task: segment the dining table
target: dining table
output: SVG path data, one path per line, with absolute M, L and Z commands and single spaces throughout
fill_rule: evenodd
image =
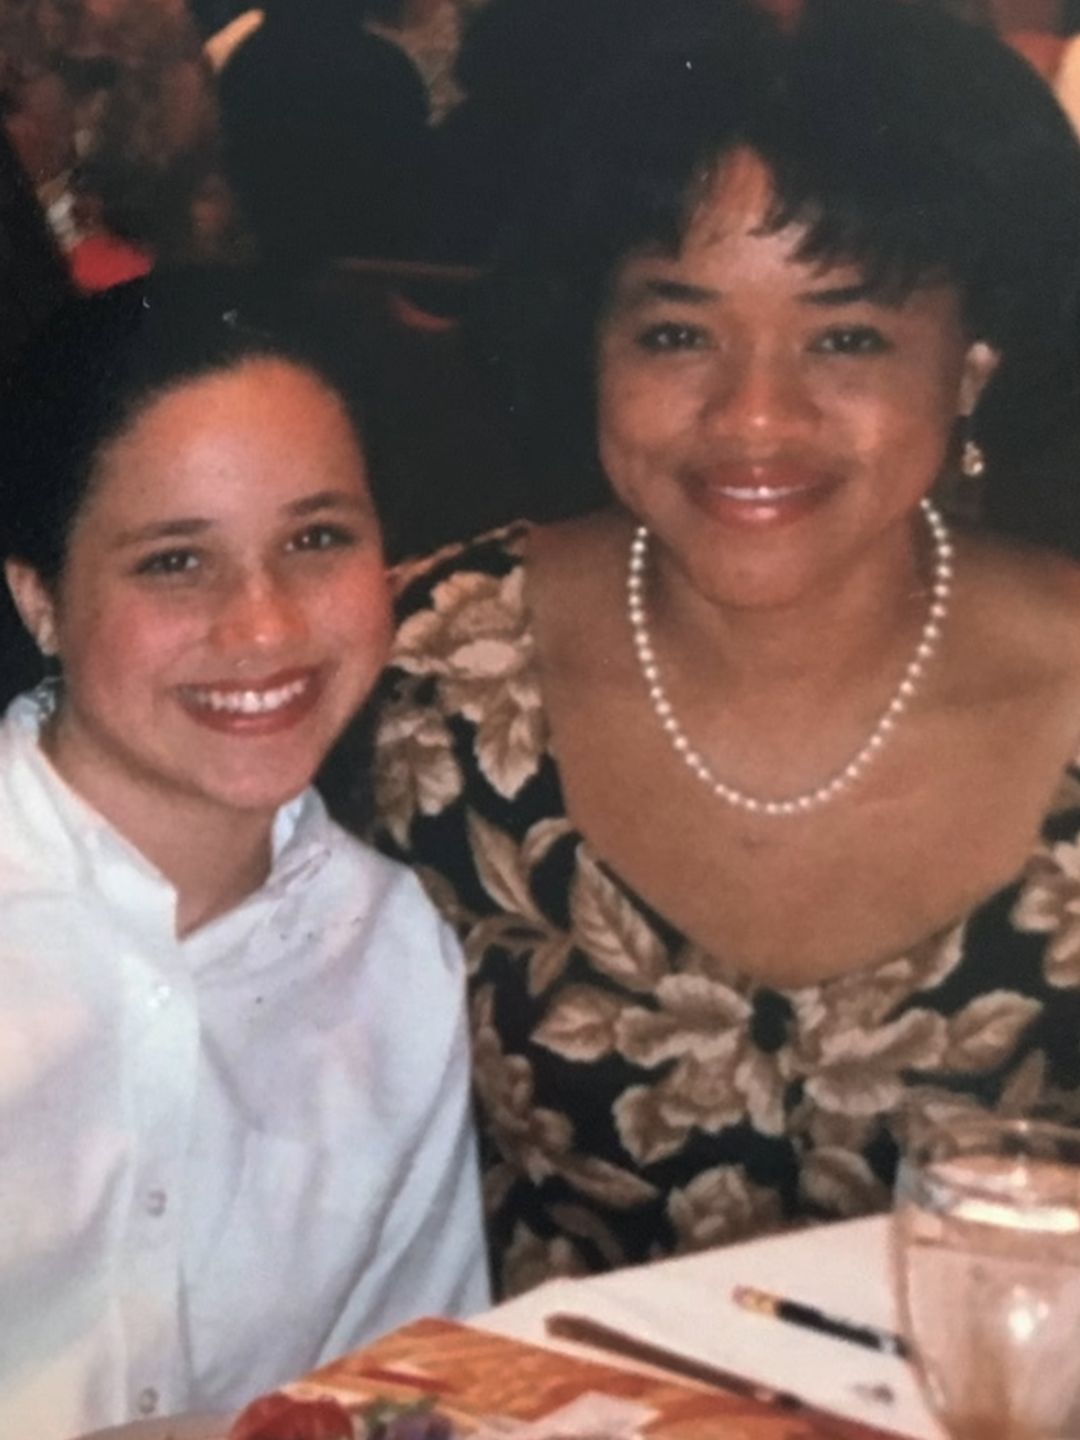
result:
M 580 1316 L 643 1342 L 794 1395 L 817 1408 L 919 1440 L 943 1440 L 945 1432 L 929 1412 L 911 1365 L 904 1358 L 747 1309 L 735 1300 L 737 1287 L 749 1287 L 804 1304 L 857 1325 L 895 1333 L 899 1326 L 898 1307 L 891 1276 L 888 1215 L 810 1227 L 583 1278 L 557 1278 L 472 1318 L 469 1324 L 509 1337 L 614 1364 L 634 1363 L 549 1333 L 552 1316 Z

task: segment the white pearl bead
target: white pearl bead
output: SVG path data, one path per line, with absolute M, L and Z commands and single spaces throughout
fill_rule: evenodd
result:
M 654 713 L 677 752 L 694 774 L 727 804 L 750 813 L 773 817 L 801 814 L 828 802 L 855 783 L 882 748 L 920 686 L 927 663 L 936 651 L 951 592 L 953 548 L 945 522 L 928 499 L 920 503 L 934 542 L 934 573 L 930 589 L 931 599 L 917 647 L 894 693 L 867 740 L 853 758 L 829 780 L 813 790 L 787 799 L 765 800 L 744 793 L 716 779 L 702 757 L 691 748 L 664 689 L 647 625 L 643 586 L 643 576 L 647 558 L 648 530 L 643 526 L 637 528 L 630 549 L 627 583 L 627 610 L 635 650 Z

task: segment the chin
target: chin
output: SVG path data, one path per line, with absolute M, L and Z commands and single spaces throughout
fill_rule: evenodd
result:
M 313 767 L 305 766 L 268 774 L 265 769 L 252 775 L 208 776 L 190 786 L 193 792 L 219 808 L 236 812 L 238 816 L 257 813 L 271 814 L 306 790 L 312 782 L 315 772 Z

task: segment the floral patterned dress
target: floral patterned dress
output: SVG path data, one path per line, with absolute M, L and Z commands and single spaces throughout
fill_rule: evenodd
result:
M 469 962 L 476 1084 L 484 1145 L 486 1201 L 497 1284 L 511 1294 L 551 1276 L 599 1270 L 724 1242 L 794 1222 L 852 1216 L 888 1205 L 898 1146 L 913 1119 L 978 1107 L 1080 1120 L 1080 770 L 1070 767 L 1022 874 L 954 927 L 893 958 L 823 982 L 784 990 L 758 984 L 720 956 L 704 953 L 634 895 L 593 851 L 568 818 L 548 735 L 523 584 L 524 527 L 514 527 L 437 556 L 402 587 L 400 629 L 376 741 L 376 798 L 381 843 L 417 866 L 433 898 L 461 935 Z

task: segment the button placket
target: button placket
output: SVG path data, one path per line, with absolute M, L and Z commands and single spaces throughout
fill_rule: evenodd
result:
M 146 1386 L 138 1394 L 136 1402 L 136 1408 L 140 1416 L 147 1417 L 154 1415 L 159 1407 L 160 1397 L 158 1390 L 154 1387 Z
M 159 944 L 131 958 L 136 1001 L 129 1049 L 134 1145 L 133 1189 L 124 1246 L 124 1328 L 130 1338 L 128 1381 L 132 1418 L 165 1415 L 183 1404 L 183 1381 L 177 1300 L 180 1264 L 179 1196 L 196 1082 L 199 1026 L 195 997 L 173 944 Z
M 144 1207 L 146 1214 L 153 1218 L 160 1218 L 165 1214 L 168 1206 L 168 1199 L 167 1192 L 160 1188 L 152 1188 L 146 1192 L 144 1199 Z
M 173 987 L 166 983 L 158 983 L 152 989 L 147 1002 L 150 1009 L 156 1011 L 164 1009 L 169 1003 L 173 995 Z

